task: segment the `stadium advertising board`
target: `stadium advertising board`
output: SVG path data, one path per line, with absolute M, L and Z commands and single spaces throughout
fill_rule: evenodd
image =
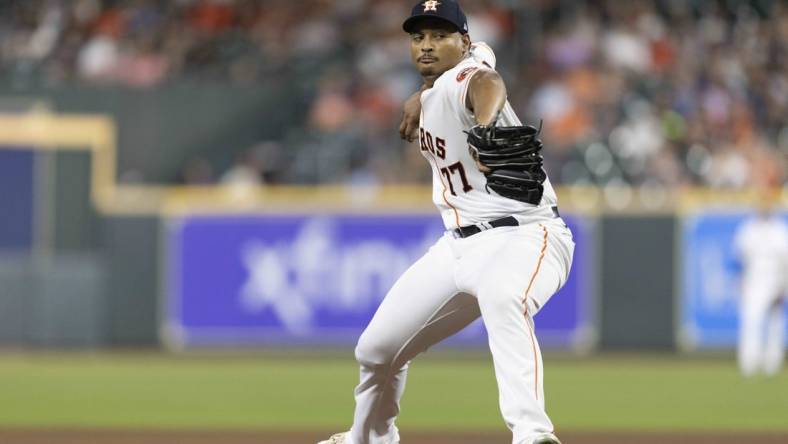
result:
M 165 293 L 165 341 L 175 347 L 205 346 L 282 345 L 352 345 L 369 321 L 386 292 L 404 270 L 425 252 L 444 232 L 440 219 L 433 215 L 410 214 L 377 216 L 341 215 L 220 216 L 192 216 L 168 221 L 167 282 Z M 590 330 L 589 269 L 586 261 L 589 236 L 584 225 L 576 218 L 566 218 L 575 233 L 577 246 L 573 271 L 567 284 L 535 318 L 540 336 L 547 347 L 573 347 L 588 339 Z M 481 322 L 476 322 L 446 343 L 457 346 L 482 346 L 486 344 L 486 336 Z
M 682 238 L 682 243 L 684 252 L 683 259 L 681 303 L 681 321 L 679 338 L 682 347 L 687 350 L 729 348 L 736 347 L 738 331 L 738 304 L 741 296 L 740 287 L 741 266 L 735 252 L 733 243 L 736 229 L 750 214 L 742 211 L 713 212 L 709 211 L 692 215 L 684 220 Z

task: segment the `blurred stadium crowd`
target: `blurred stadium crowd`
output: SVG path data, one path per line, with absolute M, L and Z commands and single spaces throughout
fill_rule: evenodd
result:
M 546 163 L 554 183 L 678 187 L 693 185 L 739 188 L 763 182 L 784 181 L 788 154 L 788 4 L 783 0 L 538 0 L 531 1 L 465 0 L 473 40 L 488 42 L 497 52 L 499 70 L 507 81 L 511 101 L 523 120 L 536 124 L 543 119 Z M 284 79 L 297 85 L 301 96 L 292 100 L 306 104 L 300 120 L 279 140 L 267 140 L 248 150 L 230 171 L 218 171 L 199 159 L 184 160 L 184 183 L 234 182 L 388 184 L 429 182 L 430 172 L 417 151 L 396 136 L 403 100 L 419 87 L 419 79 L 409 63 L 408 43 L 400 26 L 413 1 L 397 0 L 0 0 L 0 75 L 11 83 L 36 81 L 46 85 L 67 85 L 74 82 L 124 88 L 164 88 L 176 81 L 220 82 L 243 87 Z

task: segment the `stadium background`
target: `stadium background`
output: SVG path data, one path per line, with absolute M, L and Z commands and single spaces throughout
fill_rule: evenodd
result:
M 308 442 L 348 426 L 354 381 L 353 342 L 391 281 L 441 230 L 428 190 L 429 170 L 413 149 L 396 135 L 401 101 L 418 87 L 399 25 L 411 2 L 402 1 L 0 0 L 0 345 L 0 442 Z M 493 45 L 515 109 L 528 121 L 544 120 L 547 167 L 579 242 L 572 281 L 537 320 L 546 350 L 548 408 L 566 442 L 679 442 L 686 435 L 695 442 L 787 441 L 788 379 L 742 381 L 735 369 L 737 274 L 729 243 L 733 228 L 753 209 L 755 190 L 766 184 L 784 183 L 788 148 L 788 7 L 781 1 L 593 1 L 531 1 L 465 1 L 473 38 Z M 415 363 L 401 421 L 406 440 L 507 442 L 496 404 L 494 378 L 478 325 Z

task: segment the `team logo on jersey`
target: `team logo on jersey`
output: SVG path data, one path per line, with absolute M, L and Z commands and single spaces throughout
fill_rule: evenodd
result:
M 468 76 L 470 74 L 479 68 L 475 67 L 470 67 L 462 70 L 457 76 L 456 81 L 460 82 L 464 81 Z
M 441 4 L 439 1 L 435 0 L 429 0 L 424 2 L 424 12 L 432 11 L 437 12 L 437 7 Z

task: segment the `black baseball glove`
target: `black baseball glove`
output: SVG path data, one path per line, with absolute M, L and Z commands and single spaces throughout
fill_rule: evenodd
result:
M 487 187 L 502 196 L 535 205 L 539 205 L 544 191 L 543 184 L 546 179 L 546 174 L 543 169 L 542 143 L 538 136 L 542 129 L 531 126 L 501 127 L 477 125 L 466 133 L 471 154 L 480 165 L 487 179 Z

